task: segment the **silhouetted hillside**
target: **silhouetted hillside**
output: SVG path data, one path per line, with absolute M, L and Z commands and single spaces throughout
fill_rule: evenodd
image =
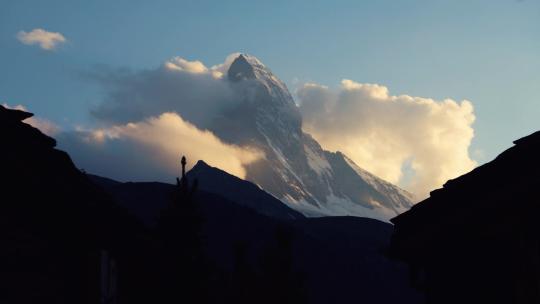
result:
M 93 183 L 75 167 L 66 153 L 55 149 L 55 140 L 21 121 L 33 114 L 15 110 L 8 110 L 0 105 L 0 158 L 2 165 L 0 172 L 1 195 L 0 204 L 0 227 L 2 241 L 0 283 L 2 287 L 0 303 L 97 303 L 100 296 L 100 269 L 103 256 L 107 255 L 112 260 L 124 256 L 126 251 L 135 251 L 143 245 L 138 240 L 145 232 L 143 226 L 123 209 L 115 205 L 111 197 Z M 130 261 L 126 259 L 115 266 L 129 273 Z M 134 254 L 132 260 L 138 259 Z
M 245 181 L 217 168 L 210 166 L 200 159 L 196 164 L 187 174 L 188 179 L 193 180 L 198 180 L 199 184 L 199 192 L 211 193 L 215 194 L 241 206 L 244 206 L 260 214 L 278 219 L 287 220 L 299 219 L 306 218 L 302 214 L 292 209 L 251 182 Z M 123 183 L 118 182 L 111 179 L 89 174 L 90 178 L 112 193 L 115 194 L 120 201 L 131 201 L 130 209 L 148 224 L 154 223 L 155 218 L 150 218 L 148 212 L 146 202 L 156 200 L 160 202 L 155 208 L 162 208 L 170 198 L 169 193 L 172 189 L 172 185 L 155 182 Z
M 352 217 L 308 219 L 299 216 L 254 185 L 200 163 L 194 172 L 182 177 L 176 185 L 157 183 L 124 183 L 83 173 L 75 167 L 66 153 L 55 149 L 55 141 L 21 121 L 32 114 L 0 107 L 0 156 L 4 164 L 0 173 L 2 188 L 0 208 L 1 235 L 4 249 L 0 254 L 1 265 L 0 283 L 4 290 L 0 295 L 0 303 L 176 303 L 181 300 L 191 303 L 391 303 L 419 303 L 420 296 L 406 285 L 404 266 L 386 258 L 384 254 L 391 231 L 390 225 L 374 220 Z M 193 181 L 200 178 L 199 186 Z
M 540 207 L 537 188 L 540 182 L 540 131 L 514 142 L 514 146 L 502 153 L 494 160 L 458 178 L 448 181 L 443 188 L 433 191 L 430 197 L 391 221 L 396 224 L 391 248 L 393 255 L 407 262 L 412 268 L 412 283 L 427 292 L 429 303 L 456 303 L 460 302 L 489 303 L 540 303 L 540 260 L 538 218 Z
M 200 189 L 212 193 L 218 194 L 230 200 L 252 209 L 263 215 L 284 220 L 297 219 L 306 218 L 300 213 L 292 209 L 254 184 L 231 175 L 226 172 L 214 167 L 209 166 L 205 162 L 200 160 L 187 174 L 188 178 L 198 180 L 200 185 Z
M 265 216 L 254 210 L 215 194 L 201 190 L 196 193 L 196 198 L 199 202 L 204 221 L 202 234 L 206 253 L 214 265 L 222 271 L 224 277 L 235 276 L 239 247 L 250 271 L 258 272 L 265 255 L 275 244 L 276 232 L 284 228 L 293 236 L 291 261 L 295 272 L 300 276 L 308 303 L 355 303 L 359 301 L 366 303 L 392 303 L 398 301 L 402 303 L 421 303 L 421 296 L 408 286 L 407 270 L 404 265 L 393 262 L 385 257 L 385 250 L 388 246 L 392 229 L 391 225 L 373 219 L 350 217 L 305 218 L 293 221 L 289 220 L 285 221 Z M 173 185 L 158 183 L 120 183 L 94 176 L 94 180 L 108 189 L 119 202 L 150 225 L 154 225 L 160 209 L 167 205 Z M 253 282 L 260 282 L 261 278 L 251 277 Z M 227 178 L 238 179 L 227 174 Z

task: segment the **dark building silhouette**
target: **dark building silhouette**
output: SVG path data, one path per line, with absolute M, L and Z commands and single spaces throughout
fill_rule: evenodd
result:
M 448 181 L 443 188 L 433 191 L 429 198 L 419 203 L 406 212 L 392 219 L 395 228 L 391 244 L 391 254 L 407 263 L 410 267 L 411 281 L 414 286 L 425 291 L 428 303 L 540 303 L 540 222 L 538 218 L 540 209 L 539 187 L 540 183 L 540 131 L 515 141 L 515 145 L 501 154 L 495 159 L 458 178 Z

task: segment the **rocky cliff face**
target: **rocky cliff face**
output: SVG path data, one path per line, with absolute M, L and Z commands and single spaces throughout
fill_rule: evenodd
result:
M 319 143 L 309 135 L 302 131 L 302 119 L 297 107 L 285 84 L 255 57 L 242 54 L 231 64 L 227 75 L 232 87 L 245 97 L 236 108 L 227 110 L 211 129 L 221 138 L 232 143 L 253 146 L 263 151 L 266 158 L 248 166 L 246 179 L 253 182 L 294 208 L 310 216 L 337 215 L 348 215 L 363 216 L 386 220 L 408 209 L 412 204 L 412 196 L 405 191 L 380 179 L 361 168 L 340 152 L 333 153 L 322 149 Z

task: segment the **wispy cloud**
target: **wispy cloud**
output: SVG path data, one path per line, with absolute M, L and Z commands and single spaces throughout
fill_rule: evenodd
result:
M 225 79 L 224 75 L 237 54 L 233 54 L 225 59 L 224 63 L 210 67 L 205 66 L 201 61 L 190 61 L 180 57 L 176 57 L 153 69 L 135 71 L 101 68 L 96 70 L 87 76 L 93 81 L 97 81 L 102 87 L 106 96 L 102 103 L 92 110 L 92 115 L 102 122 L 111 123 L 125 123 L 142 120 L 151 116 L 157 116 L 165 112 L 176 112 L 181 114 L 182 118 L 202 129 L 210 129 L 215 117 L 220 117 L 225 110 L 232 108 L 243 100 L 242 95 Z
M 39 45 L 41 49 L 50 51 L 55 49 L 58 45 L 66 42 L 66 38 L 62 34 L 58 32 L 50 32 L 40 28 L 36 28 L 29 32 L 19 31 L 16 36 L 19 41 L 27 45 Z

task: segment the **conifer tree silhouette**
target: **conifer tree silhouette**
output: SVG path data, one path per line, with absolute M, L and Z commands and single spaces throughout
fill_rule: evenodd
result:
M 181 158 L 182 173 L 181 178 L 177 178 L 177 183 L 171 198 L 171 202 L 167 208 L 162 211 L 158 223 L 158 236 L 161 242 L 163 255 L 158 263 L 160 264 L 161 292 L 160 297 L 161 303 L 203 303 L 204 290 L 204 281 L 206 270 L 204 262 L 201 238 L 202 218 L 196 198 L 198 184 L 195 179 L 191 184 L 186 175 L 186 157 Z
M 176 180 L 177 184 L 176 183 L 177 188 L 174 194 L 177 196 L 173 198 L 173 204 L 182 204 L 189 205 L 193 205 L 193 198 L 196 191 L 198 187 L 198 180 L 194 180 L 190 188 L 189 182 L 187 177 L 185 167 L 187 163 L 185 156 L 182 156 L 181 161 L 182 170 L 182 174 L 180 180 L 177 176 Z

